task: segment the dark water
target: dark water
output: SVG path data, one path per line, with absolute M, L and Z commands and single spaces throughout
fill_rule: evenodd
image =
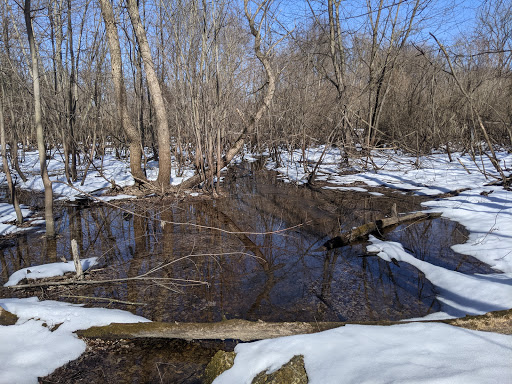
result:
M 340 321 L 395 320 L 426 315 L 439 309 L 434 288 L 419 271 L 402 262 L 400 267 L 365 254 L 365 243 L 327 251 L 316 250 L 327 240 L 340 232 L 384 216 L 395 202 L 398 212 L 408 212 L 420 209 L 422 198 L 384 190 L 385 196 L 297 187 L 276 180 L 276 175 L 263 169 L 262 164 L 242 164 L 229 171 L 225 179 L 225 188 L 230 194 L 215 200 L 201 198 L 178 200 L 136 200 L 117 204 L 120 208 L 105 205 L 88 207 L 62 206 L 59 213 L 57 242 L 48 242 L 36 231 L 0 241 L 0 284 L 19 268 L 57 261 L 62 257 L 70 258 L 70 241 L 72 237 L 79 242 L 81 257 L 100 257 L 100 264 L 89 276 L 94 280 L 145 277 L 143 279 L 89 286 L 16 291 L 0 290 L 3 296 L 38 296 L 43 299 L 58 299 L 90 305 L 124 309 L 156 321 L 205 322 L 236 318 L 271 321 Z M 401 227 L 383 235 L 385 239 L 399 241 L 417 257 L 429 262 L 466 273 L 484 273 L 492 271 L 478 260 L 452 252 L 450 245 L 467 241 L 465 231 L 453 222 L 438 219 Z M 181 382 L 194 382 L 198 378 L 193 375 Z

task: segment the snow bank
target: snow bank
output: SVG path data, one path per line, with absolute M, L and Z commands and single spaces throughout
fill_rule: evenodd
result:
M 367 246 L 368 252 L 377 252 L 378 256 L 387 261 L 396 260 L 408 263 L 424 273 L 426 278 L 436 286 L 437 298 L 441 304 L 442 312 L 429 315 L 423 319 L 442 319 L 484 314 L 488 312 L 512 308 L 512 274 L 491 274 L 487 275 L 479 274 L 469 275 L 439 267 L 418 259 L 406 252 L 400 243 L 382 241 L 370 235 L 371 245 Z
M 52 332 L 44 326 L 42 321 L 31 320 L 22 324 L 11 326 L 0 326 L 0 359 L 1 363 L 0 374 L 0 384 L 11 384 L 38 383 L 38 377 L 44 377 L 66 363 L 79 357 L 86 349 L 85 343 L 70 333 Z
M 293 336 L 238 345 L 235 349 L 236 354 L 235 365 L 216 379 L 215 384 L 249 383 L 261 371 L 274 372 L 295 355 L 303 355 L 308 378 L 310 384 L 351 383 L 480 383 L 509 383 L 512 373 L 512 347 L 512 336 L 467 330 L 443 324 L 432 324 L 412 323 L 385 327 L 374 326 L 350 325 L 316 334 Z
M 92 326 L 98 326 L 107 325 L 111 323 L 123 323 L 148 322 L 149 320 L 139 316 L 134 315 L 129 312 L 115 309 L 95 308 L 86 308 L 81 305 L 49 300 L 41 301 L 36 297 L 21 299 L 14 298 L 0 299 L 0 305 L 6 310 L 17 315 L 19 318 L 18 325 L 32 319 L 44 321 L 50 328 L 61 323 L 57 331 L 68 332 L 73 332 L 80 329 L 86 329 Z
M 135 184 L 130 172 L 129 158 L 121 160 L 110 154 L 106 154 L 102 159 L 94 159 L 94 165 L 89 168 L 85 184 L 81 186 L 81 179 L 68 186 L 65 176 L 63 158 L 56 152 L 54 156 L 49 158 L 47 164 L 48 170 L 50 177 L 53 182 L 52 186 L 54 194 L 60 196 L 60 199 L 73 201 L 79 195 L 85 192 L 99 197 L 103 191 L 108 190 L 112 185 L 110 181 L 115 180 L 116 185 L 123 187 Z M 21 169 L 29 179 L 25 182 L 19 182 L 19 187 L 36 191 L 44 191 L 44 187 L 40 175 L 40 166 L 37 151 L 25 152 L 25 160 L 20 165 Z M 177 166 L 172 166 L 171 184 L 176 185 L 193 176 L 195 172 L 193 169 L 184 169 L 181 176 L 176 175 Z M 146 172 L 149 180 L 156 180 L 158 173 L 158 162 L 148 162 Z M 0 184 L 5 183 L 5 177 L 0 174 Z M 124 195 L 125 198 L 135 198 L 131 195 Z M 84 170 L 79 169 L 79 174 Z M 81 167 L 86 168 L 85 164 Z
M 470 232 L 468 241 L 464 244 L 453 245 L 452 249 L 457 252 L 475 257 L 495 269 L 503 272 L 512 273 L 512 192 L 507 191 L 500 187 L 493 187 L 477 188 L 473 185 L 475 189 L 461 193 L 459 196 L 422 203 L 433 211 L 442 212 L 443 216 L 460 223 Z M 485 195 L 480 195 L 483 191 Z
M 46 376 L 62 365 L 79 357 L 85 350 L 86 344 L 72 332 L 81 329 L 86 329 L 92 326 L 107 325 L 114 322 L 126 323 L 145 322 L 149 320 L 122 310 L 95 308 L 85 308 L 79 305 L 53 301 L 40 301 L 34 297 L 23 299 L 0 299 L 0 306 L 6 310 L 17 315 L 19 319 L 15 325 L 7 326 L 0 326 L 0 384 L 22 383 L 38 383 L 38 377 Z
M 412 191 L 418 194 L 432 196 L 484 184 L 488 181 L 480 171 L 483 163 L 487 172 L 492 175 L 498 176 L 492 164 L 488 158 L 483 158 L 478 165 L 474 163 L 469 155 L 463 155 L 459 153 L 452 153 L 452 163 L 446 154 L 433 154 L 426 156 L 416 157 L 391 151 L 373 151 L 371 161 L 366 162 L 366 157 L 359 159 L 350 159 L 348 168 L 344 163 L 343 153 L 337 148 L 327 148 L 317 171 L 317 180 L 326 181 L 331 184 L 328 188 L 356 183 L 376 187 L 382 186 L 401 190 Z M 285 182 L 293 182 L 299 184 L 305 184 L 310 173 L 324 151 L 325 145 L 307 149 L 305 160 L 301 150 L 296 150 L 280 157 L 280 165 L 269 159 L 266 164 L 267 168 L 277 171 Z M 495 153 L 502 167 L 512 163 L 512 154 L 503 151 Z M 307 171 L 304 170 L 304 160 L 308 164 Z M 347 171 L 358 172 L 347 176 Z
M 15 272 L 10 276 L 8 281 L 4 285 L 4 287 L 16 285 L 20 281 L 25 278 L 30 279 L 38 279 L 63 275 L 67 272 L 76 272 L 73 260 L 66 262 L 61 262 L 42 265 L 29 267 L 21 269 Z M 97 261 L 97 257 L 93 257 L 81 260 L 82 269 L 85 271 L 94 265 Z

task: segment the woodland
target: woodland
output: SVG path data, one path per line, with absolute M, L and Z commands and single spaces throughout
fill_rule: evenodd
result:
M 1 361 L 6 361 L 0 382 L 64 382 L 114 382 L 125 376 L 153 382 L 201 382 L 204 369 L 218 350 L 233 351 L 242 357 L 215 382 L 250 382 L 255 375 L 284 363 L 304 346 L 302 365 L 311 382 L 324 383 L 343 376 L 362 383 L 375 371 L 382 381 L 423 381 L 435 371 L 439 378 L 454 382 L 504 382 L 510 375 L 512 264 L 511 246 L 512 78 L 512 0 L 0 0 L 0 196 L 0 280 L 0 317 Z M 506 324 L 474 333 L 437 323 L 404 324 L 402 319 L 442 320 L 465 317 L 487 325 L 489 312 Z M 233 340 L 254 340 L 333 329 L 328 332 L 236 345 Z M 27 369 L 25 353 L 35 357 L 33 366 Z M 363 325 L 339 327 L 349 322 L 367 322 Z
M 120 158 L 129 158 L 131 173 L 138 186 L 163 195 L 196 186 L 217 195 L 221 170 L 246 148 L 259 153 L 265 151 L 277 161 L 281 152 L 325 144 L 341 149 L 346 159 L 366 156 L 370 168 L 372 150 L 386 148 L 418 155 L 440 150 L 449 154 L 455 151 L 488 157 L 504 183 L 509 182 L 493 150 L 512 148 L 512 79 L 511 75 L 512 3 L 508 0 L 482 1 L 471 24 L 464 20 L 463 33 L 452 32 L 460 26 L 461 3 L 431 0 L 371 0 L 348 2 L 337 0 L 276 1 L 224 0 L 127 0 L 123 2 L 79 0 L 4 0 L 0 5 L 2 35 L 0 43 L 0 117 L 4 172 L 25 178 L 19 167 L 24 151 L 37 148 L 45 190 L 46 234 L 54 236 L 52 183 L 45 165 L 49 156 L 63 157 L 67 182 L 85 181 L 90 164 L 110 149 Z M 195 168 L 195 175 L 172 187 L 170 183 L 172 171 L 178 177 L 186 166 Z M 159 169 L 156 180 L 147 179 L 146 164 L 157 161 Z M 15 181 L 8 177 L 12 199 L 16 200 Z

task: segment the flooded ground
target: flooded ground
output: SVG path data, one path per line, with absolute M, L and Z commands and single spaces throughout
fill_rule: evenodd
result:
M 395 320 L 426 315 L 439 309 L 433 286 L 414 268 L 404 263 L 399 266 L 365 254 L 364 243 L 327 251 L 317 250 L 325 241 L 351 228 L 387 215 L 395 203 L 399 212 L 409 212 L 420 209 L 422 198 L 388 190 L 379 190 L 383 195 L 298 187 L 278 181 L 275 174 L 264 169 L 261 163 L 243 164 L 230 170 L 225 177 L 225 188 L 230 194 L 215 200 L 198 197 L 181 201 L 141 200 L 97 206 L 65 205 L 58 212 L 57 241 L 48 243 L 41 232 L 31 231 L 18 236 L 0 240 L 0 284 L 5 283 L 9 275 L 22 267 L 59 261 L 62 256 L 70 260 L 70 239 L 78 240 L 81 258 L 97 256 L 101 262 L 88 278 L 94 280 L 131 279 L 120 282 L 105 282 L 85 287 L 54 287 L 15 291 L 1 288 L 0 294 L 5 297 L 32 296 L 127 310 L 154 321 L 209 322 L 235 318 L 270 321 L 344 321 Z M 143 381 L 150 373 L 139 369 L 131 373 L 124 371 L 123 382 L 201 382 L 198 373 L 216 349 L 229 348 L 225 345 L 209 346 L 167 340 L 156 343 L 154 358 L 143 357 L 148 346 L 137 342 L 126 342 L 108 352 L 84 356 L 81 364 L 60 372 L 60 378 L 87 370 L 106 378 L 119 371 L 119 361 L 128 366 L 137 365 L 137 359 L 145 359 L 155 380 Z M 441 218 L 414 224 L 403 225 L 381 236 L 388 240 L 399 241 L 417 258 L 465 273 L 491 273 L 489 267 L 473 258 L 454 253 L 449 245 L 466 242 L 466 231 L 455 223 Z M 195 364 L 173 363 L 184 373 L 179 379 L 157 381 L 166 365 L 157 361 L 170 361 L 177 348 L 196 355 Z M 97 372 L 90 368 L 102 360 L 102 369 Z

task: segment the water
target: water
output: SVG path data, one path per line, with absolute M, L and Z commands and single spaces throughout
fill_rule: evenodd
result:
M 28 266 L 59 261 L 62 256 L 70 260 L 70 238 L 78 240 L 81 258 L 96 256 L 100 258 L 100 265 L 90 276 L 96 280 L 131 278 L 146 274 L 145 279 L 95 285 L 91 287 L 70 287 L 23 292 L 2 291 L 4 295 L 25 295 L 42 294 L 44 298 L 64 299 L 68 301 L 126 309 L 155 321 L 175 321 L 206 322 L 234 318 L 270 321 L 345 321 L 394 320 L 425 315 L 438 309 L 434 289 L 421 273 L 404 263 L 399 267 L 365 254 L 365 244 L 361 243 L 329 251 L 317 250 L 326 240 L 342 231 L 381 217 L 396 203 L 400 213 L 419 209 L 420 198 L 387 191 L 385 196 L 300 188 L 276 181 L 276 176 L 255 164 L 244 164 L 230 171 L 224 188 L 232 193 L 215 201 L 197 197 L 195 201 L 137 200 L 112 206 L 62 206 L 58 214 L 56 243 L 46 241 L 41 233 L 33 232 L 0 241 L 1 276 L 2 284 L 14 270 Z M 402 242 L 417 258 L 466 273 L 491 272 L 481 262 L 452 252 L 449 245 L 466 241 L 464 230 L 453 222 L 437 219 L 413 225 L 404 225 L 385 235 L 386 239 Z
M 317 249 L 328 239 L 361 224 L 384 217 L 396 203 L 398 212 L 417 211 L 423 198 L 381 189 L 384 196 L 298 187 L 278 181 L 275 174 L 264 169 L 261 163 L 237 165 L 226 174 L 224 185 L 227 195 L 215 200 L 203 197 L 169 200 L 156 198 L 97 206 L 58 206 L 57 239 L 53 242 L 45 240 L 43 233 L 36 230 L 0 241 L 0 285 L 17 269 L 71 258 L 70 239 L 78 240 L 81 258 L 96 256 L 101 261 L 88 278 L 96 280 L 123 279 L 143 276 L 145 280 L 140 279 L 86 286 L 72 286 L 16 291 L 0 288 L 0 294 L 5 297 L 38 296 L 42 299 L 52 299 L 127 310 L 155 321 L 209 322 L 235 318 L 270 321 L 364 321 L 395 320 L 423 316 L 439 310 L 434 288 L 421 272 L 405 263 L 398 266 L 366 254 L 364 242 L 328 251 Z M 173 373 L 172 382 L 200 383 L 200 373 L 216 349 L 231 349 L 223 344 L 202 346 L 197 343 L 158 341 L 120 343 L 116 348 L 98 348 L 55 374 L 64 382 L 70 377 L 93 381 L 108 377 L 123 377 L 126 382 L 138 382 L 143 378 Z M 468 235 L 462 227 L 443 218 L 412 224 L 402 225 L 382 235 L 386 240 L 399 241 L 418 258 L 454 270 L 466 273 L 491 273 L 491 269 L 475 259 L 454 253 L 449 245 L 466 241 Z M 136 366 L 145 355 L 145 367 L 130 373 L 120 366 Z M 185 362 L 178 356 L 186 356 L 187 351 L 196 351 Z

